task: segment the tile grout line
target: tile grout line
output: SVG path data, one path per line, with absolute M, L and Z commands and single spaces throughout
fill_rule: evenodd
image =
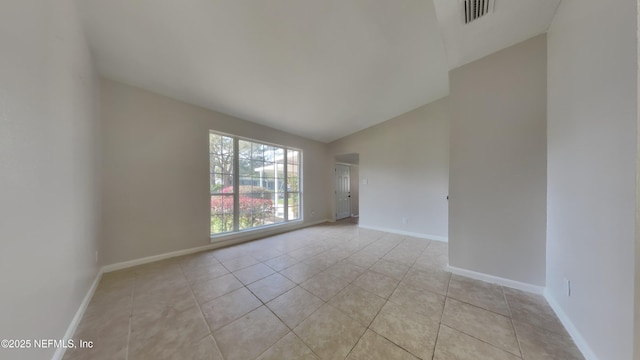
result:
M 260 354 L 255 358 L 258 358 L 268 351 L 276 344 L 290 333 L 294 335 L 298 339 L 320 360 L 320 357 L 309 345 L 294 332 L 294 328 L 289 327 L 289 325 L 282 319 L 263 301 L 258 296 L 254 294 L 262 303 L 264 307 L 276 317 L 283 324 L 289 329 L 288 333 L 284 335 L 274 343 L 269 346 Z M 288 280 L 295 284 L 295 286 L 287 290 L 281 294 L 270 300 L 269 302 L 274 300 L 298 287 L 306 291 L 315 296 L 307 290 L 302 287 L 297 283 L 291 279 L 282 274 L 278 271 L 261 262 L 261 263 L 275 271 L 275 274 L 278 274 Z M 311 316 L 323 306 L 321 305 L 320 307 L 299 322 L 296 327 L 306 320 L 307 318 Z M 328 303 L 318 297 L 322 301 L 326 304 Z M 302 262 L 302 260 L 295 263 L 298 264 Z M 284 252 L 283 255 L 287 255 Z M 246 288 L 251 291 L 248 287 Z M 290 265 L 292 266 L 296 264 Z
M 408 271 L 404 274 L 402 278 L 398 283 L 388 298 L 385 299 L 385 302 L 380 308 L 376 314 L 372 319 L 365 331 L 369 330 L 373 332 L 379 336 L 385 339 L 397 347 L 418 358 L 420 358 L 409 350 L 397 344 L 393 341 L 385 336 L 377 332 L 373 329 L 371 327 L 375 320 L 379 315 L 383 308 L 390 302 L 395 305 L 397 305 L 393 302 L 389 300 L 393 295 L 399 286 L 406 277 L 413 267 L 414 265 L 410 266 Z M 358 341 L 354 346 L 349 353 L 350 353 L 364 335 L 364 333 Z M 429 245 L 422 251 L 424 252 Z M 434 351 L 435 349 L 435 342 L 434 344 Z M 378 261 L 382 259 L 381 257 Z M 366 289 L 362 289 L 366 291 Z
M 278 296 L 278 297 L 283 295 L 299 286 L 303 290 L 308 292 L 319 299 L 324 302 L 324 303 L 311 313 L 299 322 L 296 326 L 292 328 L 282 319 L 270 308 L 264 303 L 265 308 L 266 308 L 288 328 L 290 333 L 294 334 L 314 355 L 321 359 L 321 357 L 317 354 L 315 352 L 307 343 L 294 332 L 294 329 L 304 322 L 308 318 L 310 317 L 316 312 L 324 305 L 328 303 L 311 293 L 307 290 L 303 288 L 297 283 L 296 286 L 286 291 L 282 294 Z M 264 351 L 261 355 L 265 352 L 269 350 L 272 345 Z M 285 334 L 283 337 L 287 335 Z
M 371 320 L 365 330 L 360 337 L 353 346 L 345 358 L 348 357 L 362 339 L 367 332 L 367 331 L 371 331 L 381 337 L 385 339 L 397 347 L 415 356 L 412 352 L 404 348 L 382 335 L 377 333 L 371 326 L 382 310 L 390 301 L 390 299 L 398 288 L 413 266 L 417 258 L 415 259 L 412 264 L 402 277 L 398 282 L 387 298 L 384 298 L 385 302 L 376 313 L 376 314 Z M 371 271 L 377 274 L 380 273 L 369 269 L 381 260 L 394 249 L 403 241 L 401 240 L 394 246 L 386 252 L 373 263 L 369 267 L 365 268 L 365 272 L 367 271 Z M 382 240 L 383 236 L 365 246 L 358 251 L 362 250 L 381 240 Z M 350 284 L 355 282 L 360 276 L 359 276 L 350 283 Z M 364 291 L 369 292 L 367 289 L 363 289 Z M 428 242 L 430 243 L 425 248 L 425 249 L 432 243 Z M 388 276 L 384 274 L 381 274 L 380 275 Z M 357 283 L 353 285 L 358 286 Z M 389 261 L 395 264 L 395 262 Z
M 445 302 L 443 305 L 442 311 L 440 315 L 440 318 L 438 322 L 438 330 L 436 335 L 436 339 L 434 345 L 432 355 L 432 360 L 434 360 L 437 346 L 441 329 L 443 325 L 442 320 L 443 320 L 446 303 L 449 298 L 450 282 L 451 284 L 452 279 L 452 275 L 450 273 L 449 277 L 449 281 L 447 283 L 447 288 L 445 296 Z M 428 248 L 431 244 L 431 243 L 426 247 Z M 426 248 L 425 251 L 427 250 Z
M 319 359 L 321 359 L 321 358 L 309 345 L 305 343 L 303 339 L 298 336 L 292 329 L 291 332 L 291 333 L 309 349 L 312 353 L 313 354 Z
M 509 312 L 509 317 L 502 314 L 496 312 L 476 305 L 462 300 L 457 299 L 449 295 L 450 286 L 453 276 L 451 274 L 447 283 L 447 289 L 445 297 L 445 301 L 442 312 L 440 316 L 439 326 L 438 333 L 436 337 L 436 342 L 434 346 L 434 352 L 431 358 L 435 358 L 435 351 L 437 344 L 437 340 L 439 337 L 440 329 L 445 326 L 488 345 L 503 352 L 517 356 L 522 359 L 522 352 L 520 348 L 520 345 L 510 313 L 510 309 L 506 300 L 504 292 L 501 286 L 500 288 L 501 294 L 502 294 L 506 304 Z M 480 339 L 464 331 L 455 328 L 443 323 L 444 314 L 446 305 L 449 300 L 452 300 L 460 302 L 476 308 L 490 312 L 494 314 L 509 318 L 510 321 L 514 330 L 514 334 L 519 347 L 520 355 L 517 355 L 498 346 L 490 343 L 482 339 Z
M 561 322 L 562 327 L 563 331 L 559 331 L 556 329 L 551 329 L 547 327 L 543 326 L 539 324 L 535 324 L 526 319 L 515 319 L 513 320 L 514 324 L 516 320 L 520 323 L 525 324 L 534 328 L 541 330 L 545 332 L 549 332 L 560 336 L 564 336 L 567 335 L 567 330 Z M 548 302 L 547 301 L 543 296 L 541 300 L 545 303 L 545 305 L 549 306 Z M 556 316 L 554 312 L 553 316 L 557 318 L 557 314 Z M 532 296 L 541 296 L 539 295 L 535 295 L 535 294 Z M 524 292 L 516 289 L 514 290 Z M 506 298 L 506 294 L 505 292 L 505 296 Z
M 213 332 L 209 323 L 204 315 L 202 308 L 202 306 L 198 300 L 193 290 L 191 282 L 189 280 L 181 263 L 178 264 L 185 279 L 189 288 L 191 295 L 194 300 L 202 318 L 202 319 L 209 330 L 209 333 L 197 341 L 200 341 L 208 336 L 211 336 L 217 349 L 220 354 L 224 357 L 215 337 L 213 336 Z M 210 300 L 212 301 L 216 299 Z
M 357 346 L 370 328 L 374 321 L 377 316 L 378 316 L 382 309 L 387 303 L 389 301 L 388 298 L 385 298 L 385 302 L 376 313 L 376 314 L 365 328 L 365 331 L 363 332 L 355 343 L 349 351 L 345 357 L 345 359 L 349 357 L 349 356 Z M 355 279 L 346 286 L 348 286 L 354 283 L 362 274 Z M 398 283 L 394 289 L 389 296 L 390 297 L 397 288 L 400 282 L 398 282 Z M 365 272 L 370 271 L 371 265 L 369 268 L 365 269 Z M 377 263 L 382 257 L 375 262 Z M 364 289 L 363 290 L 368 292 L 368 290 Z M 358 322 L 360 322 L 356 319 L 353 319 Z M 359 286 L 356 284 L 354 284 L 354 286 Z M 371 293 L 375 296 L 376 294 Z M 333 296 L 337 296 L 337 294 Z
M 128 325 L 127 344 L 125 354 L 125 360 L 128 360 L 129 356 L 130 343 L 131 339 L 132 328 L 133 312 L 135 292 L 137 281 L 137 272 L 134 276 L 133 283 L 131 291 L 131 295 L 129 310 Z
M 503 296 L 504 300 L 507 305 L 507 309 L 509 313 L 509 319 L 510 319 L 513 330 L 516 337 L 516 341 L 517 341 L 521 359 L 524 359 L 524 353 L 523 351 L 521 342 L 516 329 L 511 309 L 511 305 L 510 305 L 503 287 L 501 286 L 500 286 Z
M 505 353 L 510 354 L 519 358 L 522 359 L 522 357 L 510 351 L 506 350 L 499 346 L 491 343 L 483 339 L 477 337 L 464 331 L 453 326 L 449 324 L 441 323 L 441 325 L 449 328 L 464 335 L 474 339 L 500 351 Z M 517 335 L 516 336 L 516 340 L 518 340 Z M 515 335 L 515 330 L 514 333 Z
M 463 334 L 479 341 L 501 351 L 518 357 L 523 360 L 522 350 L 521 349 L 519 340 L 511 316 L 510 309 L 506 300 L 506 298 L 504 299 L 507 305 L 509 312 L 509 316 L 503 315 L 467 302 L 462 301 L 451 297 L 447 294 L 446 301 L 447 301 L 451 299 L 452 300 L 460 302 L 476 308 L 490 312 L 497 315 L 503 316 L 508 318 L 514 331 L 514 334 L 519 347 L 520 355 L 518 355 L 499 346 L 491 343 L 483 339 L 477 337 L 453 326 L 448 324 L 440 323 L 443 325 L 455 331 L 459 332 Z M 500 286 L 503 297 L 505 297 L 504 292 Z M 444 318 L 444 308 L 442 316 Z M 446 308 L 446 302 L 445 303 Z
M 250 293 L 261 303 L 261 305 L 248 311 L 222 327 L 219 330 L 229 325 L 248 314 L 263 306 L 275 316 L 280 321 L 288 328 L 288 326 L 267 306 L 265 302 L 252 291 L 248 286 L 249 285 L 261 280 L 278 272 L 275 272 L 264 277 L 256 280 L 248 284 L 244 284 L 234 273 L 230 271 L 229 274 L 233 275 L 242 285 L 242 288 L 246 289 Z M 204 316 L 201 306 L 202 306 L 196 298 L 196 302 L 205 321 L 210 330 L 210 334 L 214 340 L 219 351 L 220 351 L 217 341 L 213 335 L 213 331 L 210 325 Z M 261 353 L 257 357 L 261 356 L 265 352 L 267 351 L 274 345 L 288 334 L 287 333 L 270 345 Z M 266 266 L 270 269 L 276 271 L 271 268 L 262 261 L 253 256 L 251 256 L 259 262 L 255 265 L 262 264 Z M 240 289 L 242 289 L 238 288 L 220 296 L 216 298 L 224 296 Z M 254 265 L 246 266 L 235 271 L 239 271 L 247 268 Z M 190 288 L 195 299 L 195 294 L 194 294 L 190 283 Z M 229 269 L 221 263 L 222 266 L 229 271 Z M 215 300 L 213 299 L 205 303 L 205 304 Z M 271 260 L 268 259 L 264 261 Z M 289 291 L 287 290 L 285 293 Z M 183 271 L 184 274 L 184 268 Z
M 325 305 L 330 306 L 338 311 L 339 311 L 343 313 L 345 312 L 336 307 L 330 304 L 329 303 L 330 300 L 334 298 L 347 287 L 355 282 L 355 280 L 360 276 L 358 276 L 344 287 L 330 298 L 326 301 L 320 298 L 323 302 L 323 305 L 322 305 L 317 309 L 306 317 L 296 325 L 296 327 L 302 323 L 311 316 L 318 311 L 321 307 Z M 371 324 L 384 305 L 383 303 L 383 305 L 378 312 L 371 321 L 369 325 L 365 328 L 365 330 L 360 336 L 356 342 L 346 355 L 345 357 L 346 359 L 360 341 L 369 328 Z M 313 353 L 320 358 L 306 342 L 302 339 L 290 328 L 290 331 L 304 343 L 312 352 Z M 325 272 L 328 268 L 327 268 L 314 275 L 308 279 L 306 280 L 308 280 L 321 273 Z M 358 320 L 353 318 L 349 315 L 345 313 L 346 316 L 359 323 L 359 321 Z M 309 292 L 310 291 L 304 288 L 299 284 L 296 284 L 302 289 Z M 333 266 L 341 262 L 339 261 L 329 266 L 329 269 L 332 265 Z M 370 267 L 369 268 L 365 268 L 365 271 L 368 271 Z M 341 261 L 346 259 L 348 256 L 343 259 L 341 259 Z M 311 293 L 313 295 L 317 297 L 315 294 Z M 385 305 L 386 303 L 387 299 L 385 299 Z M 300 261 L 304 263 L 304 260 Z M 271 309 L 267 307 L 270 311 L 271 311 Z M 396 289 L 397 287 L 399 285 L 396 285 Z M 277 317 L 275 313 L 273 314 Z M 352 264 L 356 266 L 358 265 Z M 354 284 L 354 286 L 358 286 L 356 285 Z M 366 292 L 366 289 L 362 289 L 365 290 Z M 279 317 L 278 318 L 282 321 Z M 379 258 L 378 261 L 380 260 Z M 395 292 L 395 287 L 394 290 Z
M 450 276 L 448 284 L 447 289 L 445 296 L 445 302 L 443 305 L 443 310 L 440 316 L 440 318 L 439 323 L 442 324 L 442 320 L 444 319 L 444 314 L 447 302 L 447 301 L 449 298 L 449 291 L 451 279 L 451 276 Z
M 438 325 L 438 330 L 436 334 L 436 337 L 432 353 L 431 359 L 434 360 L 435 358 L 436 348 L 437 348 L 440 332 L 443 325 L 441 322 Z M 445 324 L 444 326 L 446 326 Z
M 491 313 L 497 315 L 511 319 L 511 315 L 506 315 L 495 311 L 491 309 L 486 308 L 470 302 L 468 301 L 462 300 L 452 296 L 448 295 L 446 295 L 446 297 L 457 302 L 477 308 Z

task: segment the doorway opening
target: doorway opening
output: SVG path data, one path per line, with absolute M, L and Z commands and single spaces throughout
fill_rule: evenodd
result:
M 354 153 L 335 156 L 335 175 L 334 179 L 335 201 L 335 220 L 342 220 L 352 218 L 356 220 L 359 216 L 359 154 Z
M 337 220 L 345 219 L 351 216 L 351 202 L 350 179 L 350 169 L 349 165 L 335 164 L 335 188 L 336 210 L 335 215 Z

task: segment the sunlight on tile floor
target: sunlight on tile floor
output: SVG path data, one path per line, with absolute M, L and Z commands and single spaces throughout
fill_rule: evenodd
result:
M 447 244 L 438 242 L 363 229 L 348 221 L 312 227 L 226 248 L 166 260 L 105 274 L 73 338 L 94 341 L 95 348 L 69 350 L 63 359 L 228 359 L 431 359 L 443 360 L 584 359 L 543 297 L 446 273 Z

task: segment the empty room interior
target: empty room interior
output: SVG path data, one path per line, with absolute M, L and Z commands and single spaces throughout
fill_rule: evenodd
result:
M 638 2 L 633 0 L 276 0 L 136 0 L 8 0 L 0 2 L 0 314 L 0 359 L 260 359 L 613 360 L 640 359 L 640 253 L 638 103 Z

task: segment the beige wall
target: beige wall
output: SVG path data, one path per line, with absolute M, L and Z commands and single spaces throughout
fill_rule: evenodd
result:
M 104 240 L 101 260 L 105 265 L 209 244 L 209 166 L 208 143 L 210 129 L 249 138 L 303 149 L 303 185 L 304 217 L 306 223 L 328 218 L 327 186 L 329 179 L 325 166 L 327 160 L 325 145 L 198 107 L 111 80 L 102 79 L 102 114 L 104 194 L 103 220 Z
M 98 239 L 99 199 L 97 166 L 98 82 L 72 0 L 50 1 L 21 0 L 0 2 L 0 140 L 0 279 L 0 337 L 8 339 L 62 339 L 98 271 L 95 259 Z M 55 349 L 12 350 L 0 349 L 0 359 L 47 359 L 53 356 Z
M 633 359 L 634 275 L 634 254 L 636 201 L 637 121 L 637 14 L 635 1 L 563 0 L 548 33 L 548 152 L 547 287 L 548 295 L 575 329 L 574 334 L 588 359 Z M 572 294 L 568 298 L 564 285 L 564 278 L 571 280 Z
M 449 222 L 449 264 L 455 267 L 530 284 L 543 286 L 545 282 L 546 146 L 546 37 L 541 35 L 456 69 L 450 71 L 451 93 L 450 97 L 451 115 L 450 201 Z
M 636 117 L 637 121 L 636 126 L 636 189 L 635 244 L 634 267 L 635 271 L 634 275 L 635 279 L 634 319 L 634 335 L 633 346 L 634 355 L 636 359 L 640 358 L 640 1 L 638 1 L 636 20 L 637 34 L 636 44 L 637 48 L 636 89 Z
M 346 137 L 329 144 L 330 157 L 341 154 L 359 153 L 359 201 L 360 225 L 444 240 L 447 235 L 448 145 L 449 118 L 446 98 L 419 108 L 378 125 Z M 402 218 L 407 218 L 407 223 L 403 225 Z M 332 212 L 336 214 L 332 204 Z

